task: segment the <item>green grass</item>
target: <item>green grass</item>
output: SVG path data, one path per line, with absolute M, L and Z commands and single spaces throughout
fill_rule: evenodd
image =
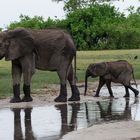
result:
M 84 75 L 85 71 L 89 64 L 98 62 L 107 61 L 123 60 L 127 60 L 129 63 L 133 65 L 135 78 L 138 79 L 140 79 L 140 51 L 139 49 L 135 49 L 133 50 L 112 50 L 96 51 L 79 51 L 77 54 L 77 70 L 78 68 L 77 72 L 79 80 L 82 81 L 84 80 Z M 136 59 L 133 58 L 136 56 L 138 56 L 138 58 Z
M 114 50 L 96 51 L 78 51 L 77 54 L 77 72 L 78 82 L 83 82 L 84 80 L 85 71 L 87 67 L 90 63 L 93 63 L 105 61 L 126 60 L 132 64 L 134 69 L 134 74 L 136 79 L 140 79 L 140 50 L 139 49 L 135 50 Z M 11 67 L 11 63 L 3 60 L 1 60 L 0 63 L 0 98 L 7 96 L 11 96 L 12 94 L 12 84 Z M 36 92 L 36 89 L 39 89 L 44 87 L 48 84 L 57 83 L 57 84 L 59 83 L 59 79 L 56 73 L 54 72 L 42 71 L 36 70 L 36 72 L 33 77 L 32 80 L 32 91 Z M 136 56 L 138 56 L 137 60 L 133 58 Z M 21 88 L 22 90 L 22 85 Z

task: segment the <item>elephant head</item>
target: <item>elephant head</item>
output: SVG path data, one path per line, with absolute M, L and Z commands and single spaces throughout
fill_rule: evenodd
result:
M 106 74 L 108 70 L 108 66 L 105 62 L 101 62 L 101 63 L 90 64 L 87 69 L 85 75 L 85 90 L 84 95 L 86 95 L 87 87 L 87 81 L 89 76 L 93 77 L 94 78 L 95 77 L 102 76 Z
M 34 43 L 32 35 L 27 31 L 29 30 L 21 29 L 17 29 L 12 31 L 7 31 L 0 33 L 0 58 L 3 59 L 1 58 L 5 57 L 5 60 L 14 60 L 18 58 L 26 55 L 27 54 L 32 52 L 34 48 Z
M 0 32 L 0 59 L 1 59 L 5 56 L 6 50 L 6 44 L 5 40 L 6 34 L 5 32 Z

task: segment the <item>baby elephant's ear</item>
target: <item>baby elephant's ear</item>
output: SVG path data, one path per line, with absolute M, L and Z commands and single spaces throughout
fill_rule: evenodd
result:
M 97 76 L 104 76 L 102 75 L 106 74 L 106 68 L 107 70 L 106 66 L 107 67 L 106 63 L 102 62 L 103 63 L 98 63 L 94 65 L 93 73 Z
M 7 39 L 9 43 L 8 48 L 7 54 L 6 55 L 6 59 L 9 60 L 13 60 L 26 55 L 27 54 L 32 52 L 34 48 L 34 41 L 32 36 L 30 32 L 26 29 L 17 29 L 7 32 Z
M 88 67 L 88 70 L 92 72 L 94 68 L 94 64 L 90 64 Z

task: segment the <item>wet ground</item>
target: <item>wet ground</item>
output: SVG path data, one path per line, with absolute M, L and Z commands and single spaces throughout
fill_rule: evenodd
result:
M 62 104 L 50 106 L 27 108 L 21 109 L 23 108 L 10 108 L 0 109 L 0 139 L 3 140 L 20 140 L 24 139 L 29 140 L 36 140 L 34 139 L 45 140 L 47 139 L 52 140 L 57 140 L 59 139 L 68 132 L 84 128 L 91 126 L 95 124 L 99 124 L 105 122 L 110 122 L 126 120 L 130 120 L 139 121 L 140 119 L 140 105 L 138 100 L 134 100 L 134 99 L 129 100 L 124 98 L 121 98 L 117 99 L 113 99 L 106 101 L 99 101 L 95 102 L 91 101 L 80 103 L 66 104 Z
M 89 100 L 78 103 L 58 104 L 52 105 L 46 106 L 48 105 L 38 107 L 22 108 L 0 108 L 0 140 L 58 140 L 62 138 L 66 134 L 69 132 L 92 126 L 96 124 L 107 123 L 127 120 L 140 121 L 140 107 L 139 98 L 134 98 L 132 93 L 131 98 L 127 99 L 122 97 L 124 92 L 122 88 L 116 86 L 112 89 L 116 92 L 114 93 L 116 98 L 112 99 L 107 98 L 108 94 L 107 90 L 104 88 L 101 92 L 101 96 L 105 96 L 101 100 L 95 101 Z

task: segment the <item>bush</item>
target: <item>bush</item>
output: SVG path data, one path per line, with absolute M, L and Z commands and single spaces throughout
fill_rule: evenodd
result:
M 92 50 L 113 49 L 129 49 L 140 48 L 140 37 L 139 39 L 140 33 L 140 16 L 139 11 L 135 13 L 131 13 L 128 17 L 126 17 L 121 13 L 116 10 L 115 7 L 105 4 L 101 5 L 97 4 L 94 5 L 87 8 L 78 9 L 73 12 L 71 12 L 67 14 L 66 19 L 61 20 L 55 19 L 57 20 L 53 20 L 49 17 L 46 22 L 42 17 L 40 17 L 36 16 L 32 18 L 25 16 L 21 15 L 20 17 L 20 21 L 11 23 L 8 27 L 8 29 L 13 29 L 17 27 L 22 27 L 38 29 L 53 28 L 60 28 L 68 30 L 72 36 L 76 45 L 78 50 Z

